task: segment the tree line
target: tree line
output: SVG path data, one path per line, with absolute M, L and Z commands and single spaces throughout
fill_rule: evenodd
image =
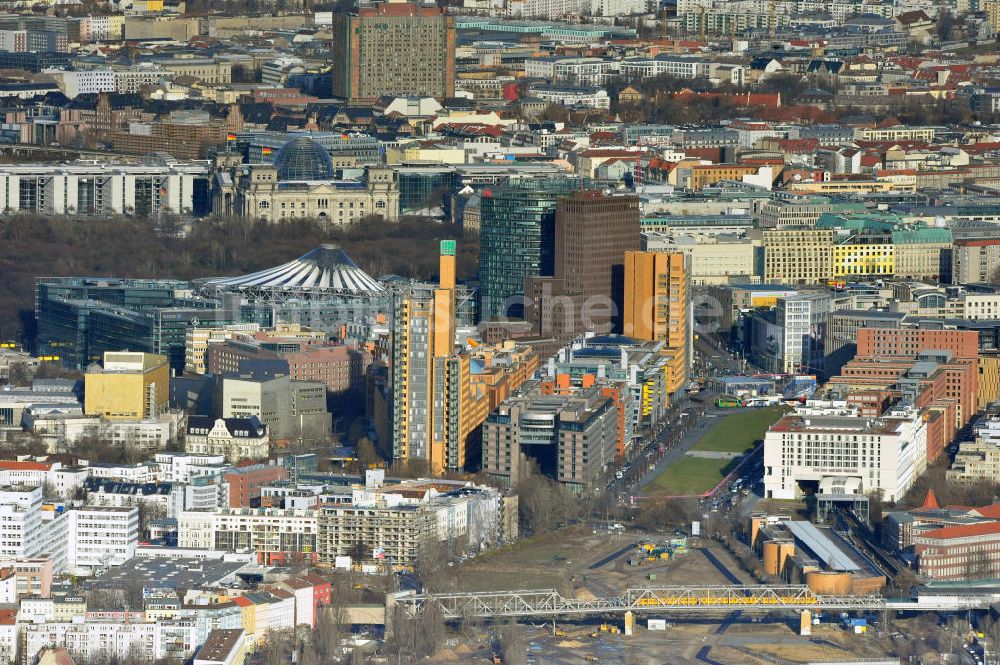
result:
M 463 237 L 460 229 L 424 218 L 407 217 L 396 223 L 372 216 L 351 227 L 328 227 L 311 220 L 297 220 L 276 225 L 250 220 L 209 218 L 193 221 L 188 231 L 176 220 L 151 220 L 120 217 L 84 219 L 26 214 L 0 218 L 0 317 L 0 340 L 31 340 L 35 278 L 42 276 L 100 276 L 191 279 L 247 273 L 288 262 L 323 243 L 338 243 L 362 269 L 374 276 L 395 274 L 427 280 L 437 277 L 439 239 L 458 239 L 458 278 L 471 279 L 478 271 L 478 238 L 474 235 Z

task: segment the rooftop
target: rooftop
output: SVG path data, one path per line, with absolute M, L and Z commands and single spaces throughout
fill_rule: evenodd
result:
M 217 629 L 210 632 L 204 644 L 195 657 L 196 660 L 227 662 L 231 653 L 239 647 L 244 638 L 245 634 L 242 629 Z
M 154 557 L 145 558 L 133 558 L 121 565 L 113 568 L 95 578 L 92 584 L 97 588 L 116 588 L 135 582 L 144 585 L 178 589 L 187 589 L 205 586 L 218 586 L 235 581 L 237 574 L 248 564 L 217 559 L 207 559 L 183 557 Z
M 944 527 L 923 533 L 918 537 L 921 539 L 930 539 L 943 540 L 965 538 L 992 535 L 1000 535 L 1000 522 L 986 522 L 984 523 Z

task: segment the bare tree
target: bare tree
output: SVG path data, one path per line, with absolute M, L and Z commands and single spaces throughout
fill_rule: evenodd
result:
M 265 665 L 287 665 L 290 661 L 292 652 L 295 650 L 295 635 L 293 630 L 270 630 L 265 634 L 264 655 L 263 659 Z
M 10 365 L 9 371 L 8 382 L 14 386 L 27 386 L 31 384 L 34 373 L 29 365 L 23 362 L 15 362 Z
M 387 641 L 387 651 L 393 655 L 393 660 L 400 665 L 414 663 L 435 653 L 440 647 L 444 638 L 444 619 L 439 604 L 430 601 L 415 615 L 411 615 L 401 606 L 397 606 L 392 622 L 393 630 L 391 638 Z
M 150 527 L 153 521 L 165 518 L 167 514 L 166 506 L 163 502 L 138 499 L 137 503 L 139 519 L 139 525 L 140 533 L 148 536 Z
M 967 580 L 980 580 L 989 578 L 993 576 L 993 568 L 989 557 L 985 551 L 981 549 L 977 549 L 974 551 L 970 552 L 966 559 L 965 572 L 965 576 Z
M 500 649 L 503 661 L 507 665 L 526 665 L 527 659 L 527 654 L 525 641 L 523 631 L 519 625 L 514 621 L 510 621 L 500 628 L 499 637 Z
M 428 589 L 435 592 L 445 591 L 451 580 L 447 566 L 449 556 L 447 543 L 437 538 L 435 534 L 429 534 L 425 539 L 415 566 L 415 571 L 423 584 Z
M 550 478 L 536 474 L 532 474 L 520 481 L 515 489 L 517 493 L 519 509 L 522 524 L 525 530 L 533 534 L 543 534 L 576 521 L 584 514 L 587 504 L 581 497 L 572 493 L 564 486 Z
M 687 526 L 691 520 L 692 510 L 691 502 L 675 499 L 666 499 L 662 500 L 650 500 L 643 503 L 636 520 L 637 525 L 647 530 L 654 531 L 669 525 L 680 526 Z
M 329 606 L 319 608 L 316 620 L 316 625 L 312 635 L 312 646 L 320 663 L 330 663 L 335 662 L 339 655 L 340 643 L 343 637 L 343 625 L 346 620 L 346 610 L 342 602 L 331 594 L 334 602 Z

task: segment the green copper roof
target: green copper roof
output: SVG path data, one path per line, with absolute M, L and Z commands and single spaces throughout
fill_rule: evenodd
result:
M 952 242 L 953 238 L 951 229 L 934 227 L 919 227 L 911 229 L 897 230 L 892 232 L 892 238 L 893 244 L 934 244 L 938 243 L 947 244 Z

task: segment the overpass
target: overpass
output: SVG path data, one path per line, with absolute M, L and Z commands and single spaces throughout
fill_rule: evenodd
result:
M 535 618 L 575 615 L 581 616 L 631 612 L 713 613 L 737 611 L 743 612 L 812 611 L 866 612 L 891 610 L 898 611 L 928 611 L 988 608 L 993 599 L 992 595 L 934 596 L 922 600 L 887 599 L 879 594 L 834 596 L 814 594 L 806 585 L 779 586 L 674 586 L 629 588 L 619 596 L 587 599 L 565 597 L 553 589 L 463 593 L 394 595 L 393 602 L 414 616 L 432 603 L 438 606 L 446 620 L 457 621 L 484 619 L 528 617 Z

